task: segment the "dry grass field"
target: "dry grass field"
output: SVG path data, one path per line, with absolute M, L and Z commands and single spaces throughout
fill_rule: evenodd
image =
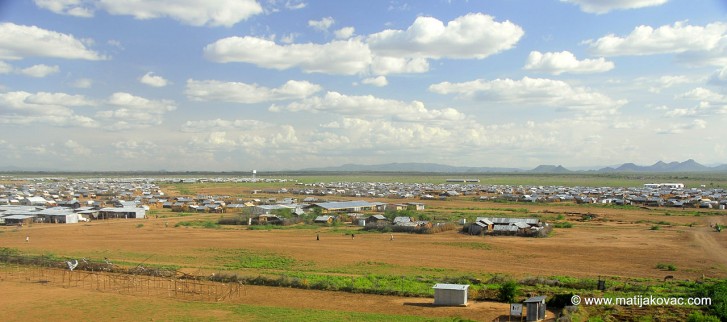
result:
M 96 221 L 69 225 L 35 224 L 28 227 L 0 227 L 0 247 L 16 249 L 25 254 L 49 254 L 65 258 L 108 259 L 120 265 L 131 266 L 138 265 L 174 267 L 187 274 L 204 275 L 227 273 L 249 275 L 299 272 L 341 276 L 376 274 L 395 276 L 421 275 L 446 276 L 470 276 L 486 279 L 498 273 L 517 278 L 563 276 L 579 278 L 603 278 L 621 281 L 632 279 L 659 281 L 669 274 L 676 280 L 696 280 L 702 277 L 727 278 L 727 233 L 715 233 L 708 226 L 713 223 L 727 224 L 727 216 L 693 210 L 657 209 L 624 209 L 588 206 L 545 204 L 507 204 L 483 202 L 463 198 L 447 201 L 426 201 L 428 213 L 443 216 L 491 215 L 524 216 L 539 215 L 542 219 L 573 223 L 573 228 L 556 228 L 551 236 L 543 238 L 469 236 L 455 231 L 427 235 L 395 234 L 392 241 L 389 233 L 357 233 L 354 240 L 348 233 L 359 227 L 329 227 L 275 230 L 249 230 L 244 226 L 224 226 L 216 229 L 179 226 L 179 222 L 216 221 L 220 214 L 200 214 L 180 217 L 173 213 L 157 212 L 148 219 Z M 131 317 L 135 320 L 263 320 L 267 311 L 285 320 L 298 320 L 294 312 L 306 308 L 310 319 L 326 311 L 321 320 L 376 320 L 408 317 L 460 317 L 475 320 L 491 320 L 506 313 L 507 304 L 474 301 L 466 308 L 430 307 L 431 298 L 413 298 L 245 285 L 248 291 L 237 299 L 222 303 L 188 303 L 167 299 L 145 298 L 36 284 L 8 279 L 0 281 L 0 309 L 7 320 L 126 320 Z M 246 193 L 210 187 L 200 193 L 237 195 Z M 265 263 L 260 266 L 239 263 L 240 258 L 252 256 Z M 666 271 L 656 267 L 665 262 L 677 270 Z M 591 214 L 593 219 L 584 221 L 582 214 Z M 129 311 L 121 315 L 116 309 Z

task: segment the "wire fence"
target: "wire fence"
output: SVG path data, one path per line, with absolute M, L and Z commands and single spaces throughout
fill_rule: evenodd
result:
M 139 275 L 101 271 L 74 270 L 40 266 L 32 266 L 16 264 L 0 263 L 0 281 L 32 283 L 36 283 L 55 287 L 87 289 L 102 292 L 136 296 L 144 296 L 192 301 L 205 301 L 214 302 L 227 301 L 235 298 L 239 298 L 242 285 L 238 283 L 224 283 L 186 278 L 171 277 L 148 275 Z

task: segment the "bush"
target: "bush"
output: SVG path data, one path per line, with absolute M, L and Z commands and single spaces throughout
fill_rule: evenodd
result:
M 519 294 L 519 289 L 518 284 L 514 281 L 510 280 L 500 285 L 498 292 L 498 300 L 505 303 L 511 303 L 515 302 Z
M 709 314 L 705 315 L 700 311 L 696 311 L 691 314 L 687 317 L 687 322 L 718 322 L 721 320 L 720 319 L 714 316 L 710 315 Z
M 573 224 L 569 222 L 557 222 L 553 224 L 555 228 L 572 228 L 573 226 Z
M 695 297 L 707 297 L 711 298 L 712 303 L 709 307 L 711 311 L 709 313 L 715 316 L 723 321 L 727 321 L 727 280 L 722 280 L 714 284 L 708 286 L 704 286 L 701 290 L 697 291 Z
M 660 228 L 660 226 L 658 225 L 654 225 L 652 226 L 651 226 L 650 230 L 659 230 Z
M 236 217 L 223 217 L 219 219 L 218 218 L 217 224 L 222 225 L 247 225 L 248 221 L 247 218 L 243 218 L 242 216 L 238 216 Z

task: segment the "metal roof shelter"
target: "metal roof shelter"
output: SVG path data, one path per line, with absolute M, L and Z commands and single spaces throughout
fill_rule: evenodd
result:
M 526 321 L 530 322 L 533 321 L 541 321 L 545 319 L 546 306 L 545 301 L 546 303 L 546 296 L 535 296 L 537 297 L 532 297 L 528 299 L 523 302 L 526 306 L 527 313 L 526 314 Z
M 376 205 L 365 201 L 347 201 L 345 202 L 335 202 L 315 203 L 311 205 L 317 206 L 330 211 L 344 210 L 353 211 L 369 210 Z
M 531 225 L 536 225 L 540 222 L 538 218 L 513 218 L 491 217 L 477 217 L 476 221 L 482 221 L 487 220 L 497 225 L 507 225 L 517 223 L 519 222 Z
M 468 289 L 470 285 L 456 284 L 436 284 L 433 286 L 434 292 L 434 305 L 451 306 L 466 306 L 468 301 Z

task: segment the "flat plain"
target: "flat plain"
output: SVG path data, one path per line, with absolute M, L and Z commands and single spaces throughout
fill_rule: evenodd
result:
M 390 234 L 358 232 L 359 227 L 346 225 L 289 227 L 285 229 L 249 229 L 245 226 L 227 226 L 179 225 L 191 222 L 214 222 L 222 216 L 233 216 L 237 214 L 180 214 L 159 210 L 151 212 L 148 219 L 118 219 L 66 225 L 52 224 L 33 224 L 28 227 L 0 227 L 0 247 L 16 249 L 25 254 L 50 254 L 59 258 L 108 259 L 120 265 L 133 266 L 173 267 L 184 273 L 203 276 L 214 274 L 238 274 L 244 276 L 292 274 L 309 274 L 321 276 L 426 276 L 431 278 L 465 276 L 485 281 L 497 275 L 517 279 L 562 277 L 592 279 L 602 278 L 613 283 L 627 283 L 631 280 L 657 284 L 668 274 L 678 281 L 727 278 L 727 234 L 714 232 L 710 224 L 727 224 L 723 211 L 694 209 L 619 207 L 549 203 L 505 203 L 483 202 L 469 195 L 445 200 L 425 200 L 427 216 L 443 218 L 478 216 L 538 217 L 547 222 L 570 222 L 573 228 L 556 228 L 548 238 L 473 236 L 454 231 L 431 234 Z M 506 314 L 508 304 L 473 300 L 468 307 L 433 307 L 431 298 L 382 295 L 245 285 L 246 291 L 238 298 L 218 303 L 190 302 L 98 292 L 90 290 L 54 287 L 5 278 L 0 283 L 0 309 L 9 320 L 195 320 L 262 320 L 272 316 L 284 320 L 363 320 L 441 318 L 458 317 L 475 320 L 493 320 Z M 206 184 L 185 186 L 186 192 L 252 197 L 250 185 L 224 185 Z M 178 192 L 175 185 L 166 187 L 172 197 Z M 365 199 L 396 203 L 402 199 Z M 675 270 L 665 270 L 659 265 L 670 264 Z

